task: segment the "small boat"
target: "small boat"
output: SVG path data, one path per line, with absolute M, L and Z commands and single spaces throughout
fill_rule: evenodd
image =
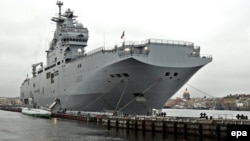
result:
M 37 117 L 46 118 L 50 118 L 51 116 L 51 112 L 46 110 L 41 109 L 27 108 L 22 108 L 22 112 L 23 114 Z

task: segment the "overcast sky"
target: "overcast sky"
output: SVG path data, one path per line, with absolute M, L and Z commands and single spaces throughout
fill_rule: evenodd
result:
M 211 95 L 218 97 L 240 93 L 250 94 L 250 1 L 248 0 L 104 0 L 64 0 L 63 10 L 69 8 L 73 9 L 78 18 L 78 22 L 82 22 L 84 26 L 89 29 L 89 40 L 87 50 L 91 50 L 104 45 L 108 48 L 112 48 L 115 44 L 119 44 L 123 41 L 119 39 L 124 29 L 126 41 L 140 41 L 150 38 L 154 38 L 174 40 L 181 40 L 193 42 L 201 47 L 201 54 L 211 54 L 213 57 L 213 62 L 208 64 L 195 74 L 187 83 L 194 87 Z M 31 64 L 43 61 L 44 63 L 46 55 L 45 50 L 48 49 L 48 44 L 52 37 L 53 32 L 55 28 L 55 24 L 50 20 L 58 11 L 55 0 L 0 0 L 0 97 L 14 97 L 19 96 L 21 84 L 28 74 L 31 78 Z M 186 86 L 191 93 L 191 97 L 204 96 L 203 94 L 188 86 L 184 85 L 175 95 L 181 97 Z

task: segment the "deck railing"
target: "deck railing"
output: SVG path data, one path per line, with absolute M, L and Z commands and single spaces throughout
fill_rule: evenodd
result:
M 156 39 L 147 39 L 147 40 L 139 42 L 138 41 L 134 42 L 130 42 L 130 41 L 123 42 L 122 46 L 133 46 L 135 47 L 140 46 L 144 46 L 150 44 L 157 44 L 168 45 L 177 46 L 190 47 L 194 47 L 194 43 L 185 41 L 170 40 Z

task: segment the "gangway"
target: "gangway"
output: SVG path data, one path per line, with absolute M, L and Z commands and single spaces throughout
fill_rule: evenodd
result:
M 55 98 L 55 101 L 49 106 L 49 110 L 52 111 L 58 106 L 60 105 L 60 99 L 59 98 Z
M 60 99 L 59 98 L 55 98 L 55 101 L 48 107 L 44 107 L 40 106 L 40 110 L 41 109 L 49 111 L 53 111 L 57 106 L 60 106 Z

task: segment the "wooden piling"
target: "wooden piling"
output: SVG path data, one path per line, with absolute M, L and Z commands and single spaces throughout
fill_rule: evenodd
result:
M 155 134 L 155 122 L 153 121 L 151 121 L 151 130 L 153 137 Z
M 146 126 L 145 124 L 145 120 L 143 120 L 142 123 L 142 130 L 144 134 L 145 132 L 145 127 L 146 129 L 145 125 Z
M 135 128 L 134 126 L 135 131 L 138 131 L 138 122 L 139 121 L 135 120 L 135 126 L 134 124 Z
M 187 123 L 184 124 L 183 132 L 184 136 L 184 140 L 187 140 Z
M 221 135 L 220 134 L 221 131 L 220 130 L 220 125 L 218 123 L 216 126 L 216 137 L 217 141 L 220 141 L 221 136 L 220 138 Z
M 116 123 L 116 130 L 120 129 L 119 128 L 119 121 L 117 119 L 115 125 Z
M 198 127 L 199 132 L 199 136 L 202 138 L 203 135 L 202 130 L 202 124 L 199 124 L 199 129 Z
M 177 131 L 178 133 L 177 128 L 177 124 L 178 123 L 174 122 L 174 127 L 173 125 L 174 131 L 174 136 L 177 137 Z
M 130 122 L 128 118 L 126 121 L 126 129 L 129 130 L 130 126 Z
M 108 119 L 107 122 L 107 127 L 109 131 L 110 129 L 110 119 Z
M 167 132 L 166 134 L 167 130 L 166 127 L 167 129 L 166 124 L 166 122 L 163 122 L 163 126 L 162 124 L 163 128 L 162 126 L 163 137 L 166 137 Z

